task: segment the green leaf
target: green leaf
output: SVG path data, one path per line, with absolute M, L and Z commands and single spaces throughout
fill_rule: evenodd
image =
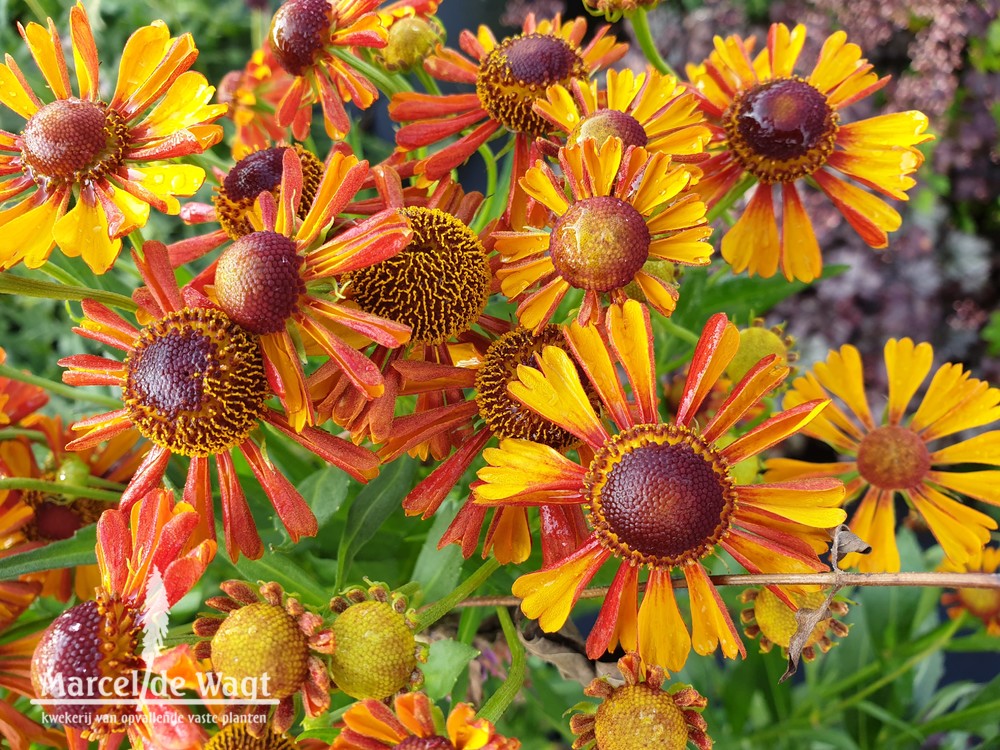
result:
M 400 507 L 403 498 L 411 486 L 415 467 L 415 460 L 404 455 L 390 464 L 356 496 L 348 512 L 347 521 L 341 540 L 338 553 L 337 591 L 343 587 L 346 571 L 357 553 L 375 534 L 396 508 Z
M 350 485 L 350 477 L 342 470 L 334 466 L 327 466 L 306 477 L 297 488 L 317 518 L 318 526 L 322 527 L 340 508 L 347 496 L 348 489 Z
M 92 524 L 77 531 L 71 538 L 54 542 L 33 550 L 0 559 L 0 580 L 11 580 L 25 574 L 96 563 L 96 525 Z
M 442 549 L 438 549 L 438 542 L 456 514 L 457 506 L 452 505 L 448 508 L 442 507 L 436 514 L 431 528 L 418 556 L 411 579 L 421 585 L 421 601 L 436 601 L 451 592 L 457 585 L 461 574 L 463 559 L 461 549 L 458 545 L 450 544 Z
M 480 652 L 471 646 L 449 639 L 431 642 L 427 663 L 420 666 L 425 678 L 424 692 L 433 700 L 440 700 L 450 693 L 459 676 L 466 668 L 470 661 L 478 656 Z

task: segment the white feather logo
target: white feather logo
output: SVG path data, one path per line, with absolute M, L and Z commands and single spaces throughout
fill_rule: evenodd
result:
M 142 617 L 143 630 L 141 656 L 145 666 L 142 695 L 146 693 L 150 680 L 153 661 L 160 655 L 168 629 L 169 619 L 169 601 L 162 577 L 157 567 L 152 566 L 147 584 Z

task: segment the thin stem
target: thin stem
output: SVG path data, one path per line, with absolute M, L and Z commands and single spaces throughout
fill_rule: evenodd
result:
M 660 318 L 658 322 L 664 329 L 673 335 L 689 343 L 697 345 L 699 341 L 699 335 L 685 328 L 674 322 L 669 318 Z
M 637 42 L 646 58 L 660 73 L 672 76 L 677 79 L 677 74 L 661 55 L 653 38 L 648 22 L 647 12 L 645 8 L 639 8 L 633 12 L 626 15 L 630 22 Z
M 39 270 L 62 284 L 70 286 L 78 286 L 83 285 L 82 280 L 70 271 L 62 268 L 50 260 L 41 266 Z
M 524 647 L 518 636 L 516 628 L 507 609 L 503 607 L 497 607 L 497 614 L 509 649 L 511 653 L 511 664 L 506 678 L 501 686 L 483 706 L 477 715 L 495 724 L 500 719 L 519 693 L 523 684 L 526 670 L 526 656 Z
M 746 174 L 720 201 L 708 210 L 706 217 L 709 224 L 725 214 L 747 191 L 747 190 L 758 181 L 751 174 Z
M 143 253 L 143 249 L 145 241 L 141 230 L 137 228 L 128 235 L 129 239 L 137 253 L 141 256 Z
M 117 293 L 69 284 L 48 282 L 5 273 L 0 275 L 0 293 L 67 301 L 89 299 L 113 307 L 130 311 L 134 311 L 138 308 L 131 298 Z
M 488 144 L 483 144 L 478 150 L 486 168 L 487 176 L 486 199 L 480 207 L 478 214 L 471 227 L 476 232 L 480 232 L 494 216 L 493 207 L 497 196 L 498 174 L 496 159 Z
M 123 492 L 127 488 L 127 484 L 116 482 L 99 477 L 91 475 L 86 478 L 87 485 L 94 487 L 107 489 L 119 492 Z
M 46 435 L 42 432 L 34 430 L 19 428 L 5 428 L 0 430 L 0 440 L 6 440 L 19 437 L 26 437 L 34 441 L 43 442 L 47 439 Z
M 0 365 L 0 376 L 40 387 L 52 393 L 73 401 L 85 401 L 105 407 L 116 409 L 123 407 L 121 400 L 106 395 L 86 392 L 78 388 L 20 371 L 6 365 Z
M 424 608 L 418 613 L 416 631 L 422 631 L 429 627 L 440 619 L 457 606 L 484 583 L 495 572 L 500 568 L 500 563 L 494 558 L 490 558 L 466 580 L 447 596 Z M 520 602 L 516 599 L 515 604 Z
M 374 64 L 369 62 L 341 47 L 331 47 L 330 51 L 339 58 L 356 69 L 375 84 L 377 88 L 390 97 L 394 94 L 413 90 L 408 81 L 402 75 L 390 75 Z
M 26 0 L 26 3 L 36 17 L 39 23 L 44 26 L 47 23 L 48 15 L 38 0 Z
M 120 501 L 121 493 L 80 486 L 19 477 L 0 478 L 0 490 L 35 490 L 50 495 L 70 497 L 79 497 L 114 502 Z
M 267 26 L 269 20 L 261 10 L 255 9 L 251 13 L 251 33 L 252 49 L 257 50 L 262 49 L 267 31 Z
M 418 65 L 413 71 L 417 78 L 421 83 L 427 93 L 439 96 L 443 95 L 437 82 L 422 66 Z
M 1000 589 L 1000 574 L 980 573 L 892 573 L 872 574 L 832 572 L 812 574 L 746 574 L 709 576 L 715 586 L 805 585 L 852 587 L 866 586 L 881 587 L 892 586 Z M 522 601 L 516 597 L 491 597 L 483 596 L 468 598 L 456 604 L 456 608 L 474 606 L 479 607 L 516 606 Z M 610 587 L 585 588 L 581 593 L 579 599 L 605 598 L 610 591 Z M 672 578 L 673 588 L 687 588 L 686 578 Z M 640 584 L 640 590 L 644 590 L 646 584 Z

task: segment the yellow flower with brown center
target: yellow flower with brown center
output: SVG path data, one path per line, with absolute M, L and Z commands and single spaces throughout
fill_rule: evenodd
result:
M 758 185 L 736 224 L 722 237 L 721 252 L 734 271 L 771 277 L 780 269 L 787 279 L 810 282 L 822 273 L 821 252 L 796 184 L 803 179 L 820 188 L 867 244 L 876 249 L 887 247 L 888 233 L 900 228 L 901 216 L 882 199 L 843 179 L 841 175 L 899 201 L 916 182 L 910 176 L 924 162 L 917 145 L 929 140 L 927 116 L 917 111 L 893 113 L 849 123 L 841 121 L 841 110 L 881 89 L 890 79 L 877 77 L 857 45 L 849 43 L 841 30 L 826 39 L 811 73 L 804 77 L 793 72 L 806 38 L 806 27 L 775 24 L 769 30 L 766 47 L 751 59 L 755 41 L 737 37 L 715 38 L 715 50 L 702 65 L 688 65 L 687 73 L 713 128 L 712 158 L 701 166 L 706 175 L 696 188 L 712 207 L 725 197 L 744 176 Z M 780 188 L 780 229 L 774 202 L 774 188 Z
M 678 671 L 692 649 L 703 655 L 720 648 L 730 659 L 743 652 L 743 645 L 701 561 L 721 547 L 751 572 L 796 570 L 804 573 L 824 569 L 813 546 L 817 529 L 832 528 L 847 515 L 838 507 L 844 489 L 838 481 L 743 485 L 736 482 L 736 466 L 805 426 L 826 406 L 816 399 L 775 415 L 731 441 L 723 439 L 740 418 L 786 377 L 788 369 L 769 357 L 758 362 L 704 427 L 694 423 L 695 414 L 738 348 L 739 332 L 722 314 L 711 317 L 701 335 L 675 418 L 669 422 L 660 421 L 648 311 L 635 300 L 609 308 L 606 329 L 572 323 L 565 332 L 569 346 L 604 409 L 599 412 L 591 405 L 574 360 L 559 347 L 544 347 L 535 367 L 520 366 L 508 390 L 516 400 L 576 436 L 582 442 L 578 460 L 530 440 L 507 439 L 482 453 L 488 465 L 477 473 L 481 483 L 474 486 L 475 502 L 488 506 L 557 504 L 585 506 L 592 531 L 581 547 L 537 572 L 523 575 L 512 585 L 523 612 L 550 633 L 563 626 L 584 587 L 612 557 L 618 570 L 587 643 L 587 654 L 594 659 L 621 643 L 626 650 L 637 650 L 645 662 Z M 687 580 L 692 616 L 690 635 L 674 598 L 671 573 L 679 568 Z M 640 606 L 638 579 L 641 568 L 650 571 Z
M 701 714 L 708 701 L 690 686 L 677 685 L 668 690 L 663 687 L 666 676 L 660 667 L 643 665 L 637 654 L 631 653 L 618 660 L 618 667 L 624 679 L 624 685 L 613 687 L 606 678 L 595 679 L 584 689 L 585 695 L 600 698 L 601 702 L 594 712 L 577 714 L 571 718 L 570 725 L 574 734 L 578 735 L 571 746 L 576 750 L 632 750 L 636 748 L 656 748 L 660 750 L 683 750 L 692 744 L 700 750 L 707 750 L 714 745 L 707 733 L 707 724 Z
M 567 144 L 593 139 L 600 145 L 608 137 L 618 137 L 625 146 L 639 146 L 651 153 L 666 153 L 681 161 L 700 161 L 711 134 L 698 107 L 698 97 L 680 86 L 674 78 L 662 75 L 652 69 L 639 74 L 627 69 L 606 71 L 605 91 L 598 90 L 598 81 L 578 82 L 573 86 L 553 85 L 548 88 L 544 99 L 540 98 L 533 103 L 533 110 L 548 123 Z
M 985 432 L 959 441 L 938 441 L 1000 420 L 1000 389 L 972 377 L 960 364 L 946 364 L 937 369 L 915 411 L 909 406 L 931 371 L 934 355 L 931 345 L 906 339 L 889 339 L 883 351 L 888 384 L 888 401 L 882 418 L 876 422 L 866 395 L 861 356 L 856 348 L 846 344 L 793 383 L 783 402 L 787 408 L 815 398 L 836 398 L 826 412 L 803 430 L 804 434 L 828 443 L 842 458 L 834 463 L 817 463 L 788 459 L 769 459 L 764 477 L 772 481 L 833 475 L 846 481 L 845 503 L 857 503 L 850 522 L 851 530 L 873 547 L 869 555 L 849 554 L 842 560 L 845 566 L 857 565 L 862 572 L 896 572 L 901 566 L 895 537 L 897 497 L 902 497 L 911 510 L 923 518 L 951 561 L 959 566 L 977 560 L 998 522 L 964 502 L 965 497 L 1000 506 L 1000 457 L 995 448 L 1000 431 Z
M 1000 636 L 1000 588 L 974 588 L 968 587 L 944 592 L 941 597 L 941 604 L 947 608 L 948 616 L 955 619 L 965 612 L 978 619 L 984 624 L 987 633 L 993 636 Z M 971 561 L 965 565 L 956 565 L 946 560 L 940 569 L 951 572 L 975 572 L 996 574 L 1000 566 L 1000 547 L 992 546 L 984 549 L 981 558 L 976 562 Z
M 329 655 L 336 648 L 336 640 L 319 615 L 308 611 L 295 599 L 287 596 L 277 583 L 265 583 L 256 590 L 244 582 L 232 580 L 220 585 L 226 596 L 208 599 L 205 603 L 222 612 L 223 616 L 203 616 L 194 622 L 194 634 L 207 639 L 198 642 L 194 653 L 200 658 L 208 658 L 222 685 L 252 686 L 253 694 L 241 697 L 278 700 L 272 716 L 269 705 L 247 705 L 244 712 L 253 725 L 253 736 L 262 737 L 267 731 L 265 724 L 269 721 L 275 733 L 287 732 L 295 718 L 294 695 L 301 694 L 307 715 L 316 716 L 328 709 L 330 703 L 327 670 L 319 654 Z
M 688 189 L 693 178 L 689 169 L 673 164 L 669 155 L 636 147 L 627 147 L 618 137 L 610 137 L 600 144 L 591 139 L 565 146 L 559 153 L 564 175 L 559 179 L 547 165 L 540 163 L 528 170 L 521 182 L 526 193 L 551 211 L 554 218 L 550 233 L 528 228 L 522 231 L 493 233 L 503 264 L 497 273 L 504 294 L 518 302 L 517 316 L 524 327 L 537 330 L 546 324 L 571 287 L 585 292 L 577 320 L 582 324 L 601 320 L 603 301 L 624 302 L 628 285 L 637 283 L 651 306 L 666 316 L 674 310 L 678 294 L 672 283 L 643 269 L 649 259 L 691 265 L 708 265 L 713 247 L 704 240 L 712 233 L 705 220 L 705 204 Z
M 355 699 L 385 699 L 405 688 L 418 689 L 424 681 L 417 662 L 427 660 L 427 647 L 415 641 L 415 614 L 403 596 L 389 591 L 384 585 L 374 584 L 366 591 L 357 586 L 331 601 L 331 608 L 336 614 L 331 627 L 338 647 L 330 658 L 330 673 L 337 688 Z
M 47 29 L 34 23 L 18 27 L 56 100 L 46 104 L 26 85 L 24 76 L 10 56 L 0 67 L 0 102 L 27 121 L 19 134 L 0 133 L 0 202 L 21 196 L 0 214 L 5 243 L 0 255 L 0 268 L 7 269 L 21 262 L 34 269 L 44 264 L 57 243 L 67 256 L 81 256 L 95 273 L 102 274 L 115 262 L 121 247 L 121 237 L 145 225 L 151 207 L 171 215 L 180 212 L 177 196 L 190 196 L 202 185 L 204 170 L 190 165 L 151 164 L 157 161 L 200 153 L 222 139 L 222 127 L 210 124 L 225 113 L 226 106 L 208 104 L 214 91 L 202 75 L 188 70 L 198 55 L 190 33 L 172 39 L 162 20 L 137 30 L 129 39 L 122 54 L 117 85 L 109 101 L 102 100 L 96 47 L 85 8 L 79 3 L 70 10 L 71 34 L 80 96 L 73 96 L 61 40 L 50 18 Z
M 786 656 L 791 640 L 799 628 L 795 611 L 768 588 L 754 588 L 742 592 L 739 600 L 752 605 L 741 612 L 740 618 L 747 636 L 753 638 L 759 636 L 761 653 L 769 653 L 776 644 Z M 802 657 L 808 662 L 816 658 L 816 649 L 825 654 L 835 645 L 830 636 L 847 637 L 849 627 L 836 618 L 847 615 L 848 609 L 846 602 L 835 599 L 829 604 L 829 615 L 816 624 L 801 648 Z M 800 609 L 816 609 L 824 605 L 827 595 L 822 591 L 804 591 L 786 590 L 786 596 Z

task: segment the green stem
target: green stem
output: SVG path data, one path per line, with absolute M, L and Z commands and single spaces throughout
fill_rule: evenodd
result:
M 62 284 L 70 286 L 80 286 L 84 284 L 81 279 L 69 271 L 60 267 L 50 260 L 41 266 L 39 270 Z
M 47 23 L 48 15 L 37 0 L 26 0 L 26 3 L 31 10 L 35 15 L 39 23 L 44 26 Z
M 443 95 L 437 82 L 423 67 L 418 65 L 413 72 L 421 83 L 427 93 L 439 96 Z
M 682 340 L 695 345 L 699 342 L 699 335 L 685 328 L 674 322 L 669 318 L 660 318 L 658 322 L 664 329 L 676 337 Z
M 495 572 L 500 568 L 500 563 L 494 558 L 490 558 L 467 579 L 453 591 L 445 597 L 421 610 L 417 616 L 417 632 L 422 631 L 429 627 L 451 611 L 460 602 L 481 586 Z
M 490 220 L 494 218 L 493 207 L 497 196 L 498 174 L 496 159 L 488 144 L 483 144 L 478 150 L 486 168 L 487 176 L 486 199 L 480 207 L 477 215 L 470 228 L 477 233 L 481 231 Z
M 49 282 L 8 274 L 0 274 L 0 294 L 9 294 L 40 298 L 55 299 L 64 301 L 90 299 L 108 306 L 133 311 L 138 307 L 131 298 L 117 293 L 80 286 Z
M 0 478 L 0 490 L 36 490 L 49 495 L 87 498 L 112 502 L 120 501 L 121 493 L 80 486 L 19 477 L 12 478 Z
M 394 94 L 413 90 L 403 76 L 388 74 L 376 65 L 361 58 L 340 47 L 331 47 L 330 51 L 346 63 L 355 68 L 371 81 L 381 91 L 390 97 Z
M 127 484 L 116 482 L 92 475 L 86 478 L 87 484 L 92 487 L 108 489 L 113 491 L 122 492 L 127 488 Z
M 708 211 L 706 217 L 709 224 L 713 222 L 718 218 L 726 213 L 747 191 L 747 190 L 758 181 L 751 174 L 746 174 L 722 199 Z
M 121 400 L 106 395 L 86 392 L 78 388 L 20 371 L 6 365 L 0 365 L 0 376 L 40 387 L 52 393 L 73 401 L 85 401 L 105 407 L 117 409 L 122 407 Z
M 495 724 L 500 719 L 519 693 L 523 684 L 526 670 L 526 656 L 524 647 L 518 636 L 516 628 L 507 609 L 499 606 L 496 610 L 507 643 L 511 654 L 511 663 L 506 679 L 500 687 L 483 706 L 477 715 Z
M 141 256 L 143 253 L 143 249 L 145 240 L 140 229 L 134 229 L 128 236 L 129 239 L 137 253 Z
M 43 442 L 47 439 L 45 434 L 39 431 L 19 428 L 6 428 L 0 430 L 0 440 L 6 440 L 21 437 L 26 437 L 34 441 Z
M 636 40 L 648 61 L 661 73 L 678 79 L 677 74 L 660 54 L 649 27 L 646 8 L 639 8 L 627 16 L 631 24 Z
M 251 15 L 251 38 L 253 50 L 257 50 L 262 49 L 267 31 L 267 25 L 269 21 L 261 10 L 253 9 Z

